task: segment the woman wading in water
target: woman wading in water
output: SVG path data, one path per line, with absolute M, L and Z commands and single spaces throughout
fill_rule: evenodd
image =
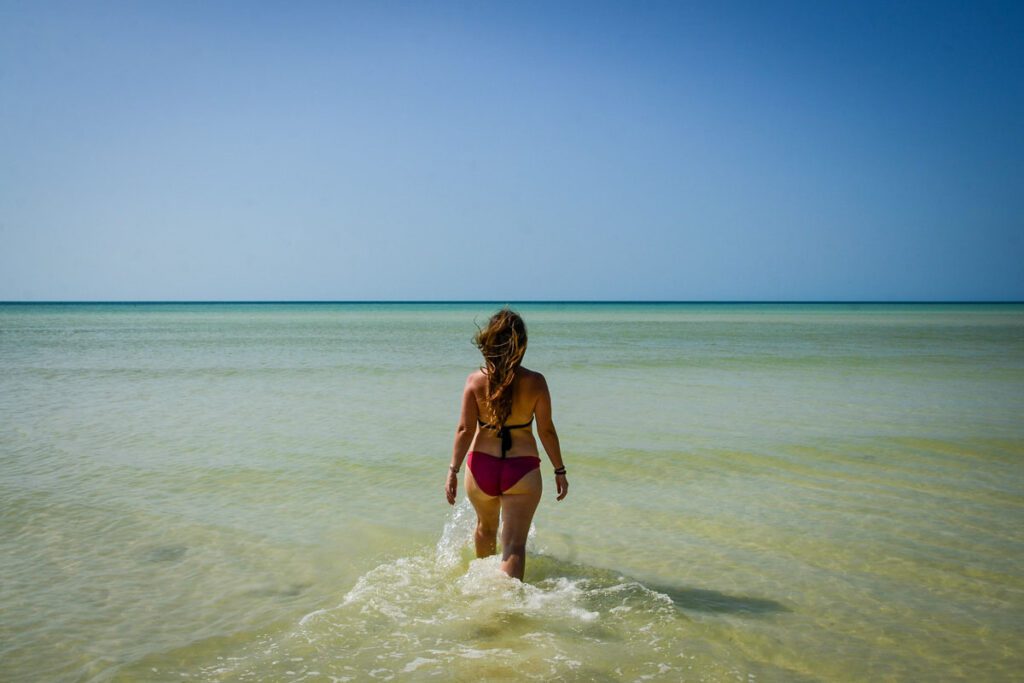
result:
M 473 340 L 484 356 L 485 365 L 467 377 L 445 491 L 448 503 L 455 504 L 458 476 L 464 457 L 467 461 L 466 490 L 478 518 L 474 539 L 477 558 L 495 555 L 498 526 L 501 518 L 502 571 L 522 581 L 525 568 L 527 535 L 542 492 L 542 480 L 537 444 L 530 427 L 534 420 L 545 451 L 555 469 L 557 500 L 562 500 L 569 490 L 556 430 L 552 421 L 550 396 L 544 376 L 520 366 L 527 344 L 526 327 L 519 315 L 506 308 L 494 315 Z

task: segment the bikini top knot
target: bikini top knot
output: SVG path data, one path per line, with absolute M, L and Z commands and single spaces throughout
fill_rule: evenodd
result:
M 511 448 L 511 435 L 509 430 L 514 429 L 527 428 L 531 426 L 532 422 L 532 418 L 526 423 L 518 425 L 505 425 L 499 428 L 484 422 L 478 419 L 479 426 L 485 428 L 497 431 L 501 441 L 501 457 L 505 459 L 507 451 Z

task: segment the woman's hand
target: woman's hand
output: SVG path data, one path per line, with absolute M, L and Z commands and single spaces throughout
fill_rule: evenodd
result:
M 560 501 L 566 497 L 569 485 L 565 474 L 556 474 L 556 484 L 557 494 L 556 501 Z
M 457 474 L 449 469 L 449 470 L 444 488 L 447 500 L 450 505 L 454 505 L 456 499 L 457 489 Z

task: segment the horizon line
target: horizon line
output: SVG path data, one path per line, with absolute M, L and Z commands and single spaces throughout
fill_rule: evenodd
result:
M 701 299 L 690 300 L 658 299 L 594 299 L 508 300 L 488 299 L 475 300 L 461 299 L 429 299 L 413 300 L 391 299 L 332 299 L 230 300 L 105 300 L 0 300 L 0 305 L 79 304 L 123 304 L 128 305 L 151 304 L 364 304 L 526 304 L 692 304 L 933 304 L 937 305 L 962 304 L 1024 304 L 1024 300 L 921 300 L 907 299 L 879 300 L 831 299 L 809 300 L 723 300 Z

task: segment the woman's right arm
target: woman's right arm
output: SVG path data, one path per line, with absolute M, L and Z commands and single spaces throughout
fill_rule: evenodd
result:
M 467 379 L 464 387 L 459 421 L 456 430 L 454 441 L 452 457 L 444 488 L 448 503 L 454 505 L 457 492 L 457 474 L 460 469 L 475 435 L 478 412 L 473 386 L 473 375 L 471 374 Z
M 539 395 L 534 410 L 538 433 L 545 451 L 555 470 L 561 470 L 564 466 L 560 450 L 560 445 L 556 429 L 553 423 L 550 393 L 545 378 L 538 372 L 539 384 Z M 568 482 L 565 474 L 556 474 L 557 501 L 564 499 L 568 491 Z

